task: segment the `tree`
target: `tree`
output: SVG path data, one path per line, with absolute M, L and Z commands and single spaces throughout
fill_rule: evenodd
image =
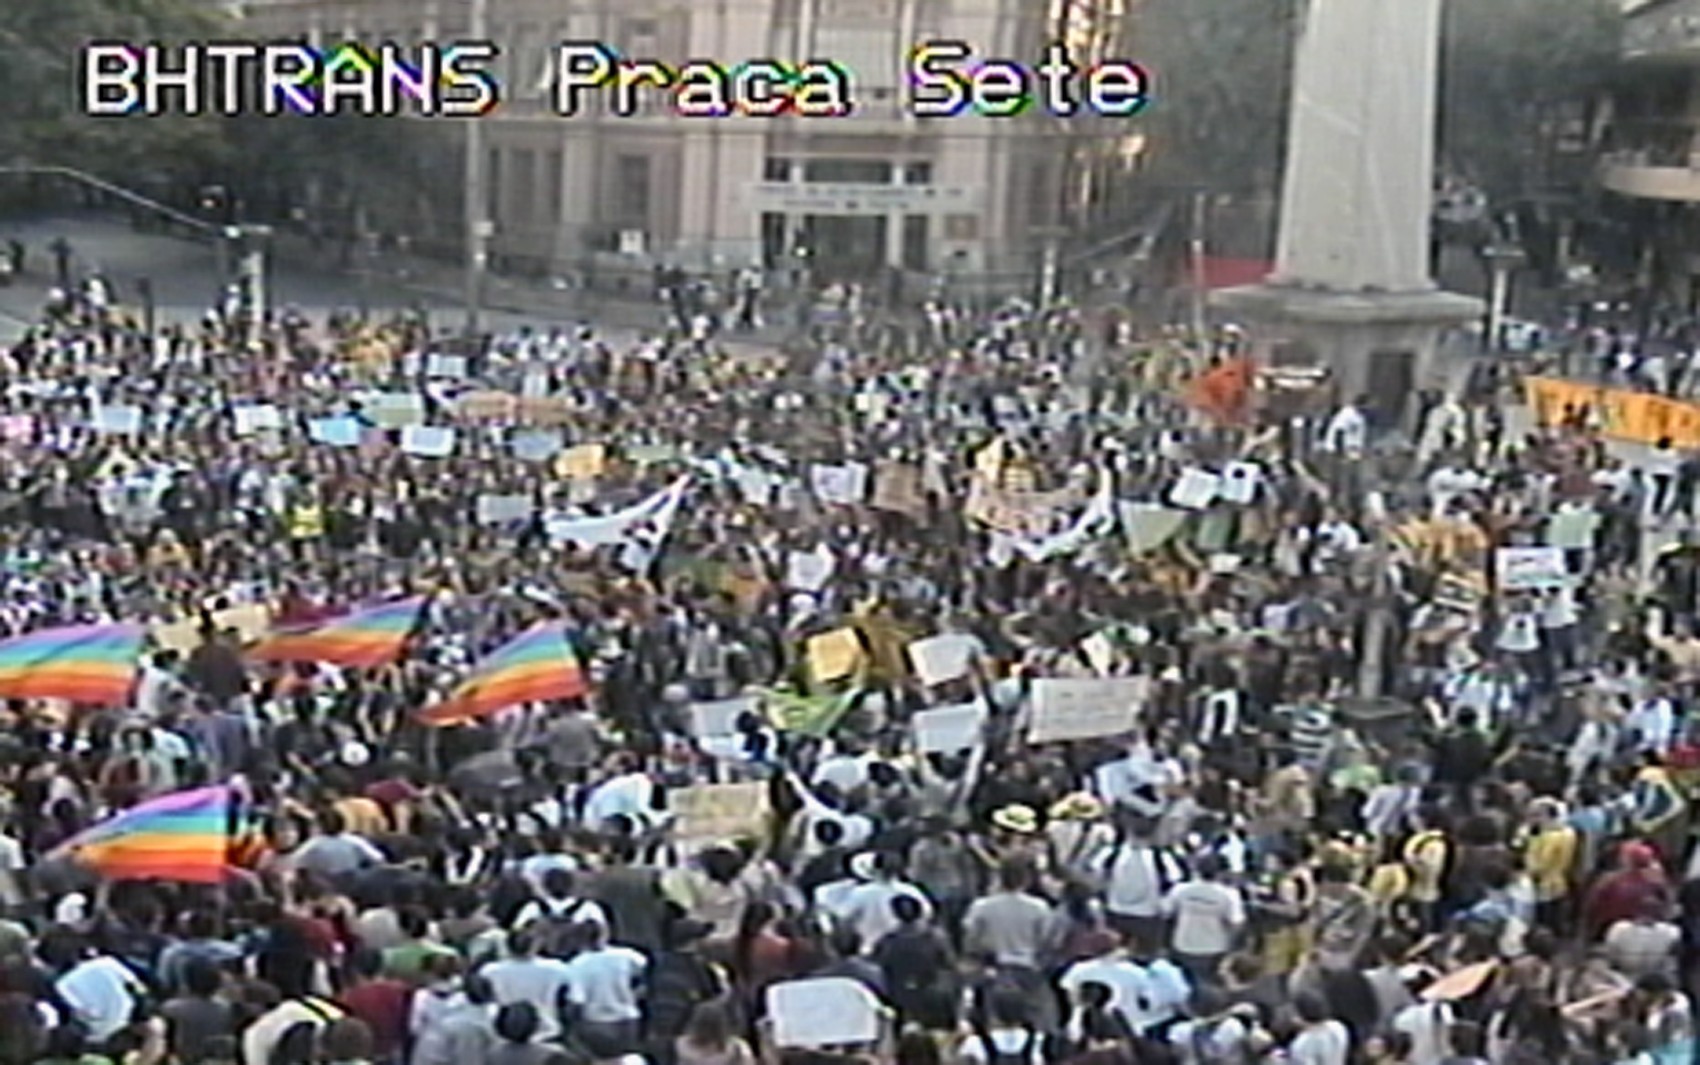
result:
M 1446 0 L 1443 29 L 1440 153 L 1442 168 L 1481 187 L 1498 201 L 1545 190 L 1555 183 L 1554 148 L 1564 123 L 1577 117 L 1602 88 L 1618 57 L 1621 16 L 1611 0 Z
M 1150 181 L 1165 186 L 1202 186 L 1218 192 L 1267 193 L 1279 188 L 1295 31 L 1303 0 L 1146 0 L 1137 8 L 1134 47 L 1140 60 L 1152 71 L 1154 102 L 1145 117 Z
M 69 166 L 117 179 L 166 168 L 187 170 L 217 162 L 228 151 L 216 116 L 148 115 L 97 116 L 85 113 L 81 69 L 85 45 L 92 41 L 167 42 L 216 37 L 225 23 L 221 16 L 189 0 L 5 0 L 6 18 L 0 21 L 0 157 L 12 162 Z

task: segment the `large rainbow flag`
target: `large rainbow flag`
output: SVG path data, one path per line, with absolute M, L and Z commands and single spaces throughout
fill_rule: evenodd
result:
M 106 879 L 117 880 L 157 879 L 203 883 L 222 883 L 229 857 L 229 826 L 232 798 L 230 787 L 219 785 L 168 794 L 132 807 L 70 839 L 52 852 L 54 857 L 68 857 Z
M 491 653 L 474 667 L 473 672 L 441 701 L 421 711 L 418 718 L 426 724 L 442 726 L 467 722 L 515 705 L 531 702 L 582 697 L 588 690 L 588 684 L 571 645 L 564 622 L 547 622 L 537 625 Z
M 0 698 L 30 698 L 53 699 L 103 707 L 124 706 L 130 699 L 146 634 L 144 626 L 131 624 L 104 624 L 61 627 L 41 630 L 0 642 Z
M 275 631 L 256 642 L 249 650 L 249 657 L 257 661 L 274 662 L 318 662 L 353 668 L 372 668 L 393 662 L 400 656 L 407 641 L 417 626 L 428 596 L 415 596 L 375 606 L 315 624 Z

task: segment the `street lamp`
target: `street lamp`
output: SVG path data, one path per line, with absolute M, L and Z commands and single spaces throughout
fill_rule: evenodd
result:
M 1482 350 L 1489 352 L 1500 350 L 1499 337 L 1509 301 L 1511 272 L 1526 263 L 1527 255 L 1524 249 L 1515 245 L 1508 244 L 1488 246 L 1482 254 L 1490 272 L 1490 278 Z

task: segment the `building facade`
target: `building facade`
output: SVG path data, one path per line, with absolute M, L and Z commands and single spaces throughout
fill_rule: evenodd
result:
M 1125 0 L 487 0 L 486 27 L 501 51 L 495 65 L 504 101 L 484 122 L 486 216 L 493 225 L 492 255 L 508 264 L 565 273 L 587 268 L 667 262 L 698 270 L 750 265 L 829 276 L 869 275 L 890 267 L 938 274 L 1023 275 L 1076 223 L 1097 167 L 1132 130 L 1128 118 L 1056 118 L 1035 109 L 1016 117 L 919 118 L 910 114 L 907 81 L 910 48 L 926 40 L 961 40 L 977 54 L 1037 63 L 1047 42 L 1062 39 L 1082 66 L 1117 51 Z M 846 117 L 678 117 L 662 93 L 645 93 L 638 114 L 614 115 L 605 96 L 579 114 L 563 118 L 554 107 L 555 45 L 567 41 L 599 41 L 623 55 L 679 63 L 704 57 L 728 66 L 752 59 L 833 60 L 853 73 L 855 110 Z M 466 36 L 472 0 L 251 0 L 243 6 L 250 36 L 314 42 L 452 40 Z
M 1639 287 L 1663 298 L 1691 306 L 1700 305 L 1700 0 L 1624 0 L 1622 60 L 1615 74 L 1603 125 L 1598 176 L 1607 212 L 1618 222 L 1618 258 L 1631 263 Z

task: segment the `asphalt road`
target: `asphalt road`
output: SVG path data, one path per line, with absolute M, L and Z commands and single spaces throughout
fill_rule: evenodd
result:
M 54 264 L 49 247 L 62 236 L 72 249 L 74 270 L 80 274 L 97 272 L 107 279 L 120 303 L 136 304 L 138 279 L 151 279 L 159 322 L 197 319 L 217 298 L 219 272 L 212 246 L 156 233 L 137 233 L 122 220 L 69 215 L 0 222 L 0 240 L 17 239 L 26 245 L 25 276 L 0 289 L 0 336 L 20 330 L 34 317 L 53 278 Z M 437 287 L 417 287 L 380 275 L 363 280 L 332 267 L 312 268 L 303 250 L 293 250 L 272 257 L 268 264 L 268 300 L 273 307 L 292 305 L 310 313 L 363 305 L 376 310 L 424 306 L 438 329 L 459 329 L 465 320 L 457 287 L 436 277 Z M 523 326 L 584 319 L 583 303 L 568 293 L 521 292 L 499 279 L 490 280 L 490 305 L 509 308 L 488 310 L 481 316 L 484 328 L 500 332 Z M 659 310 L 629 303 L 606 309 L 600 301 L 591 317 L 609 334 L 633 332 L 659 324 Z

